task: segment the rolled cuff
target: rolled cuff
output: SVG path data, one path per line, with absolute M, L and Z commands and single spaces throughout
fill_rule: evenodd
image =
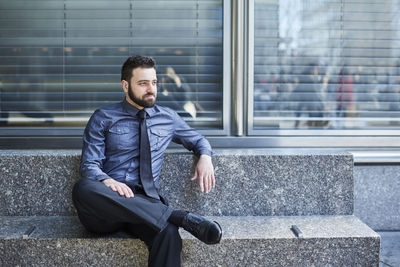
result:
M 213 156 L 213 154 L 212 150 L 206 149 L 202 149 L 198 151 L 194 154 L 198 157 L 200 157 L 202 155 L 207 155 L 211 157 Z
M 96 181 L 100 181 L 100 182 L 106 179 L 108 179 L 112 178 L 105 174 L 99 174 L 101 175 L 93 176 L 87 176 L 82 178 L 85 178 Z

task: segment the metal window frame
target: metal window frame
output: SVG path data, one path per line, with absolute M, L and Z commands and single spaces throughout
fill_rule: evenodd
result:
M 391 147 L 396 148 L 400 147 L 400 130 L 342 130 L 300 130 L 288 129 L 282 130 L 276 129 L 272 130 L 254 129 L 254 43 L 255 45 L 254 30 L 255 26 L 254 17 L 255 0 L 248 0 L 247 21 L 248 44 L 246 53 L 247 55 L 247 82 L 246 86 L 247 100 L 247 134 L 250 138 L 248 144 L 252 143 L 253 138 L 258 141 L 261 147 Z
M 245 5 L 244 1 L 238 0 L 232 0 L 232 40 L 232 112 L 231 110 L 232 118 L 232 122 L 231 135 L 238 136 L 242 136 L 244 133 L 244 125 L 245 127 L 244 119 L 246 116 L 244 113 L 246 109 L 244 108 L 245 104 L 245 92 L 244 88 L 246 76 L 245 73 L 246 68 L 245 64 L 245 56 L 246 46 L 244 41 L 246 40 L 245 33 L 246 29 L 245 24 L 246 19 L 245 16 Z
M 199 129 L 198 132 L 202 134 L 210 136 L 214 136 L 229 135 L 231 126 L 230 119 L 230 112 L 231 108 L 230 104 L 231 94 L 231 56 L 231 18 L 231 5 L 230 0 L 223 0 L 222 5 L 223 3 L 223 78 L 223 103 L 222 113 L 223 111 L 222 120 L 222 129 L 213 129 L 205 130 Z

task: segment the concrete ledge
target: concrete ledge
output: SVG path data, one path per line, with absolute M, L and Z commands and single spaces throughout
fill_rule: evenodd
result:
M 184 231 L 181 231 L 184 246 L 182 256 L 183 266 L 307 266 L 311 265 L 352 266 L 378 266 L 379 256 L 380 237 L 354 216 L 319 216 L 297 217 L 209 217 L 220 222 L 224 230 L 223 241 L 219 245 L 209 246 L 203 244 Z M 0 252 L 1 266 L 14 266 L 18 265 L 39 266 L 61 265 L 66 266 L 108 265 L 119 266 L 147 266 L 147 250 L 141 241 L 116 235 L 112 236 L 100 237 L 87 233 L 80 225 L 76 217 L 0 217 Z M 303 238 L 297 238 L 290 229 L 292 225 L 297 225 L 303 234 Z M 22 235 L 33 226 L 37 226 L 28 239 L 22 239 Z
M 356 164 L 364 164 L 368 163 L 373 164 L 383 164 L 392 163 L 390 164 L 400 163 L 400 151 L 392 150 L 386 151 L 378 150 L 374 150 L 368 151 L 369 150 L 364 150 L 362 151 L 348 151 L 354 156 L 354 160 Z
M 400 231 L 390 231 L 386 232 L 378 232 L 378 233 L 381 237 L 381 244 L 380 261 L 382 264 L 381 266 L 385 267 L 396 266 L 400 266 Z
M 216 150 L 213 158 L 217 183 L 215 190 L 207 195 L 199 192 L 197 182 L 190 182 L 196 158 L 192 154 L 173 151 L 166 153 L 160 180 L 162 193 L 168 197 L 171 207 L 195 211 L 203 215 L 226 216 L 291 216 L 314 215 L 353 215 L 353 161 L 352 154 L 328 151 L 296 152 L 256 150 Z M 1 150 L 0 155 L 0 216 L 23 216 L 76 215 L 71 200 L 72 187 L 79 176 L 78 169 L 80 158 L 80 151 L 72 150 Z
M 400 231 L 400 165 L 362 165 L 360 166 L 355 166 L 354 170 L 355 188 L 356 192 L 355 197 L 355 215 L 372 228 L 377 231 L 381 230 Z

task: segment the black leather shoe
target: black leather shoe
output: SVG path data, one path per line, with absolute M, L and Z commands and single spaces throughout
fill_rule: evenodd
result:
M 201 241 L 207 244 L 216 244 L 220 242 L 222 235 L 222 229 L 220 225 L 216 222 L 210 221 L 200 216 L 196 215 L 192 213 L 188 213 L 184 218 L 182 224 L 183 228 Z

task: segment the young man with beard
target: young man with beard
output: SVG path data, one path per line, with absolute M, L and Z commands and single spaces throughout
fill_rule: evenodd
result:
M 214 170 L 211 160 L 212 151 L 209 142 L 201 135 L 188 126 L 172 109 L 155 105 L 157 94 L 157 80 L 154 59 L 135 55 L 127 59 L 122 68 L 121 75 L 122 86 L 126 96 L 123 101 L 97 110 L 92 115 L 84 132 L 81 165 L 80 169 L 82 177 L 75 185 L 73 191 L 73 199 L 81 223 L 90 231 L 100 233 L 108 233 L 125 230 L 143 240 L 149 249 L 149 266 L 180 266 L 180 258 L 182 241 L 177 228 L 182 227 L 206 244 L 215 244 L 220 242 L 222 230 L 218 223 L 210 221 L 200 216 L 181 210 L 176 210 L 168 206 L 167 200 L 158 194 L 160 173 L 164 153 L 170 141 L 176 142 L 193 151 L 199 158 L 192 180 L 198 180 L 201 191 L 207 193 L 215 186 Z

